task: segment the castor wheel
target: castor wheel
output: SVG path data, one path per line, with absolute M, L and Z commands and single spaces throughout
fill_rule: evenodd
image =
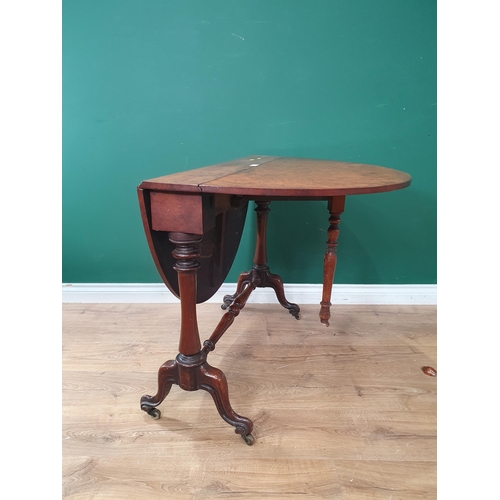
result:
M 159 409 L 155 408 L 152 408 L 146 412 L 152 417 L 152 419 L 156 420 L 160 419 L 161 415 L 161 411 Z
M 254 444 L 255 440 L 252 434 L 245 435 L 241 434 L 242 438 L 248 446 L 250 446 Z
M 221 307 L 222 310 L 226 310 L 228 307 L 228 305 L 224 304 L 222 304 Z

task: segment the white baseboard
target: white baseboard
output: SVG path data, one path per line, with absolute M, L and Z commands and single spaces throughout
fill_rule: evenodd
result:
M 62 303 L 177 303 L 178 300 L 163 283 L 134 284 L 130 283 L 67 283 L 62 285 Z M 334 284 L 331 302 L 335 304 L 435 305 L 437 305 L 437 285 L 433 284 L 399 285 L 356 285 Z M 291 302 L 299 304 L 319 304 L 322 293 L 322 284 L 285 284 L 285 291 L 287 299 Z M 268 288 L 257 288 L 250 297 L 248 303 L 278 303 L 273 290 Z M 213 297 L 206 302 L 213 303 L 221 303 L 224 295 L 235 293 L 236 283 L 225 283 Z

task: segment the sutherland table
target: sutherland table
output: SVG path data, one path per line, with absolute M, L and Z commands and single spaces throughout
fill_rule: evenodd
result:
M 319 316 L 322 323 L 329 325 L 331 292 L 336 262 L 336 252 L 340 215 L 343 211 L 346 195 L 384 192 L 404 188 L 410 185 L 411 177 L 403 172 L 378 166 L 323 160 L 262 156 L 253 156 L 215 165 L 143 181 L 138 188 L 140 208 L 148 244 L 158 271 L 167 287 L 180 299 L 181 317 L 179 352 L 175 360 L 166 361 L 159 369 L 157 394 L 153 396 L 146 395 L 141 398 L 141 408 L 155 419 L 161 416 L 157 407 L 169 393 L 173 383 L 188 391 L 203 389 L 210 393 L 222 418 L 234 427 L 249 446 L 254 443 L 252 421 L 235 413 L 229 402 L 227 381 L 223 372 L 207 363 L 207 356 L 237 316 L 256 287 L 273 287 L 279 301 L 295 318 L 299 319 L 300 306 L 286 301 L 281 278 L 269 272 L 266 254 L 266 228 L 270 202 L 274 200 L 325 200 L 330 214 L 327 247 L 324 259 L 323 291 Z M 208 300 L 220 287 L 229 272 L 238 248 L 250 199 L 255 201 L 257 217 L 257 239 L 253 267 L 240 275 L 235 293 L 224 297 L 222 307 L 227 310 L 209 338 L 201 346 L 196 313 L 196 304 Z

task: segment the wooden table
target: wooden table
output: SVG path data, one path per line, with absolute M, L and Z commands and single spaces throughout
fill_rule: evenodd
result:
M 253 423 L 248 418 L 238 415 L 230 405 L 226 378 L 223 372 L 207 363 L 207 356 L 243 308 L 255 287 L 271 287 L 275 290 L 278 300 L 295 318 L 299 319 L 300 307 L 286 300 L 281 277 L 271 273 L 267 264 L 266 247 L 266 229 L 270 202 L 274 200 L 326 200 L 329 213 L 328 241 L 324 261 L 323 291 L 319 316 L 322 323 L 329 325 L 331 292 L 335 269 L 340 216 L 344 209 L 346 195 L 385 192 L 404 188 L 410 185 L 411 177 L 403 172 L 378 166 L 323 160 L 264 156 L 252 156 L 220 164 L 143 181 L 138 188 L 140 209 L 149 247 L 158 271 L 167 287 L 181 300 L 181 319 L 179 353 L 175 359 L 166 362 L 159 368 L 157 393 L 153 396 L 146 395 L 141 398 L 141 408 L 155 419 L 161 416 L 158 407 L 175 384 L 188 391 L 203 389 L 210 393 L 222 418 L 234 427 L 249 446 L 255 441 L 252 435 Z M 210 337 L 201 344 L 196 313 L 196 304 L 206 301 L 220 288 L 230 269 L 239 245 L 250 199 L 255 201 L 257 217 L 257 241 L 252 269 L 240 275 L 235 293 L 224 297 L 222 308 L 227 310 Z

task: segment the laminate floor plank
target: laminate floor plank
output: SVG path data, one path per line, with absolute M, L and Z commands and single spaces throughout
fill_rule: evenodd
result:
M 302 319 L 298 322 L 277 304 L 248 304 L 208 358 L 210 363 L 226 372 L 232 408 L 254 421 L 256 443 L 249 448 L 219 416 L 210 395 L 202 391 L 186 392 L 175 386 L 161 406 L 162 418 L 155 421 L 138 408 L 141 395 L 155 393 L 158 366 L 177 355 L 180 316 L 178 304 L 67 304 L 63 306 L 63 498 L 74 500 L 134 499 L 303 499 L 436 499 L 436 379 L 421 372 L 424 365 L 436 366 L 436 308 L 431 306 L 333 306 L 330 328 L 318 323 L 318 306 L 302 306 Z M 223 314 L 218 304 L 200 304 L 198 310 L 201 339 L 207 339 Z

